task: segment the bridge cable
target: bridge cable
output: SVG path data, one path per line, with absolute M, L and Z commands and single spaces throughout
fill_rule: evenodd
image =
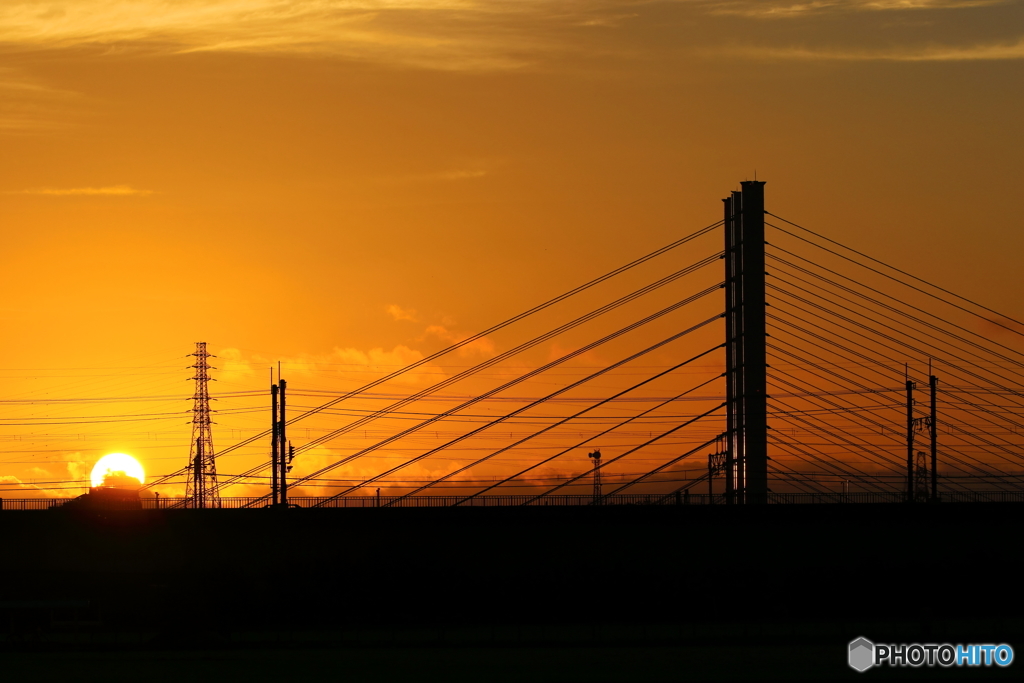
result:
M 849 247 L 781 217 L 766 211 L 765 213 L 779 219 L 792 226 L 805 231 L 840 247 L 857 254 L 872 261 L 968 303 L 1019 325 L 1024 325 L 1023 323 L 1013 318 L 925 280 Z M 977 313 L 964 308 L 926 291 L 904 282 L 892 276 L 872 268 L 784 229 L 766 222 L 770 226 L 814 246 L 899 283 L 968 313 L 1004 328 L 1016 334 L 1024 336 L 1021 332 L 984 317 Z
M 535 463 L 520 471 L 502 480 L 466 497 L 454 504 L 456 507 L 476 498 L 491 490 L 505 485 L 509 482 L 518 478 L 530 471 L 546 464 L 568 453 L 617 429 L 658 409 L 722 378 L 724 374 L 710 379 L 668 399 L 601 432 L 585 439 L 539 462 Z
M 400 497 L 398 501 L 418 493 L 474 467 L 570 421 L 646 384 L 689 364 L 725 346 L 722 344 L 707 350 L 693 357 L 595 404 L 588 406 L 576 413 L 548 426 L 460 468 L 444 475 Z M 568 389 L 590 380 L 602 374 L 650 352 L 683 335 L 701 328 L 713 321 L 719 320 L 721 316 L 716 316 L 700 324 L 657 344 L 614 364 L 567 388 Z
M 304 444 L 294 450 L 296 455 L 357 428 L 392 411 L 449 386 L 481 370 L 489 367 L 599 316 L 633 301 L 654 290 L 701 269 L 718 260 L 719 256 L 715 255 L 701 260 L 588 313 L 513 348 L 416 393 L 401 399 L 367 416 L 361 417 L 345 426 Z M 263 463 L 247 471 L 243 476 L 249 476 L 270 468 L 270 463 Z M 453 413 L 449 411 L 425 421 L 418 427 L 406 431 L 405 433 L 430 424 Z M 218 489 L 239 482 L 240 477 L 219 482 Z M 323 468 L 311 476 L 322 473 L 347 462 L 347 459 Z M 463 404 L 454 410 L 459 410 L 486 397 L 478 397 Z M 705 290 L 701 296 L 711 292 L 721 285 L 716 285 Z M 339 403 L 340 398 L 320 408 Z M 349 394 L 355 395 L 359 390 Z
M 535 496 L 521 505 L 528 505 L 565 487 L 571 485 L 580 479 L 592 474 L 594 470 L 602 469 L 651 444 L 722 409 L 728 404 L 723 403 L 701 414 L 654 437 L 647 442 L 631 449 L 619 455 L 601 463 L 594 468 L 570 479 L 545 492 Z M 716 436 L 695 449 L 691 453 L 715 442 L 720 437 Z
M 643 264 L 704 235 L 722 225 L 723 221 L 719 220 L 711 224 L 587 282 L 487 329 L 451 345 L 357 389 L 346 393 L 340 397 L 327 402 L 318 409 L 305 412 L 288 420 L 289 425 L 327 408 L 416 368 L 545 309 Z M 222 455 L 269 436 L 271 429 L 220 450 L 218 455 Z M 142 486 L 148 488 L 160 484 L 162 480 L 157 480 Z M 187 473 L 187 466 L 167 478 Z
M 678 309 L 690 304 L 719 289 L 721 285 L 716 285 L 674 304 L 580 348 L 470 400 L 451 410 L 448 414 L 452 414 L 489 396 L 503 391 L 564 362 L 583 354 Z M 525 411 L 588 380 L 587 378 L 552 393 L 444 444 L 391 469 L 370 478 L 359 486 L 354 486 L 348 491 L 337 494 L 333 497 L 340 497 L 351 491 L 356 490 L 420 460 L 449 446 L 470 437 Z M 378 448 L 401 438 L 442 418 L 433 417 L 418 425 L 409 428 L 328 466 L 318 471 L 317 475 L 348 463 Z M 722 317 L 718 314 L 669 339 L 665 343 L 701 328 Z M 291 485 L 298 485 L 305 478 L 301 478 Z

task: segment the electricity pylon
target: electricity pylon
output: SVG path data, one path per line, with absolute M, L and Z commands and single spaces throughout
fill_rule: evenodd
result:
M 209 366 L 208 359 L 215 357 L 207 353 L 205 342 L 196 342 L 196 353 L 190 354 L 198 359 L 191 368 L 195 370 L 195 375 L 190 379 L 196 382 L 195 392 L 193 398 L 193 424 L 186 492 L 186 505 L 195 508 L 220 508 L 220 503 L 215 460 L 215 454 L 212 439 L 211 414 L 208 384 L 211 379 L 208 373 L 213 367 Z

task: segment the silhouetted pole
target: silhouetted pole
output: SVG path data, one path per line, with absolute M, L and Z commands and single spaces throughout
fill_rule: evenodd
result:
M 593 477 L 593 494 L 592 505 L 600 505 L 602 496 L 601 470 L 600 469 L 602 456 L 600 450 L 596 450 L 588 454 L 588 458 L 593 459 L 594 464 Z
M 708 486 L 709 504 L 713 503 L 713 487 L 714 465 L 713 455 L 709 454 L 708 459 Z
M 279 487 L 278 483 L 279 459 L 279 450 L 278 419 L 278 394 L 279 388 L 277 384 L 272 384 L 271 388 L 272 408 L 272 483 L 272 505 L 276 506 L 279 501 Z
M 915 424 L 913 413 L 913 397 L 914 383 L 908 379 L 906 381 L 906 408 L 907 430 L 907 488 L 906 493 L 908 502 L 914 502 L 914 446 Z
M 287 462 L 284 469 L 286 475 L 290 472 L 291 468 L 291 463 L 294 458 L 294 447 L 289 440 L 288 447 L 288 457 Z
M 287 442 L 286 437 L 286 381 L 282 379 L 279 380 L 280 390 L 279 445 L 279 460 L 280 472 L 279 476 L 280 488 L 280 504 L 287 508 L 287 469 L 286 446 Z
M 741 210 L 742 320 L 743 416 L 743 451 L 738 454 L 740 475 L 743 479 L 741 495 L 743 502 L 754 504 L 768 503 L 767 396 L 765 241 L 764 214 L 764 181 L 743 181 L 742 186 L 742 205 Z
M 193 474 L 195 484 L 193 488 L 194 504 L 194 508 L 203 508 L 205 495 L 204 486 L 204 479 L 202 476 L 203 454 L 202 449 L 202 438 L 196 438 L 196 453 L 193 464 L 194 471 Z
M 931 502 L 938 502 L 937 489 L 937 401 L 938 378 L 932 374 L 929 378 L 930 388 L 930 429 L 931 451 Z

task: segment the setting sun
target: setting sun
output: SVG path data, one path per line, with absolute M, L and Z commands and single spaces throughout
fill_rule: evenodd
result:
M 129 455 L 121 453 L 113 453 L 104 456 L 97 462 L 91 473 L 91 487 L 103 486 L 108 479 L 126 477 L 137 480 L 140 485 L 144 482 L 144 469 L 136 459 Z

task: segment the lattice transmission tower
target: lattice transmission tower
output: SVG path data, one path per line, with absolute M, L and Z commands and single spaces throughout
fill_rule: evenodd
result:
M 220 501 L 212 436 L 212 424 L 208 383 L 213 380 L 209 376 L 209 370 L 216 369 L 208 364 L 208 359 L 215 357 L 207 352 L 205 342 L 197 342 L 195 354 L 196 363 L 189 367 L 195 370 L 195 375 L 190 379 L 196 382 L 193 404 L 192 434 L 186 492 L 187 506 L 198 508 L 220 508 Z

